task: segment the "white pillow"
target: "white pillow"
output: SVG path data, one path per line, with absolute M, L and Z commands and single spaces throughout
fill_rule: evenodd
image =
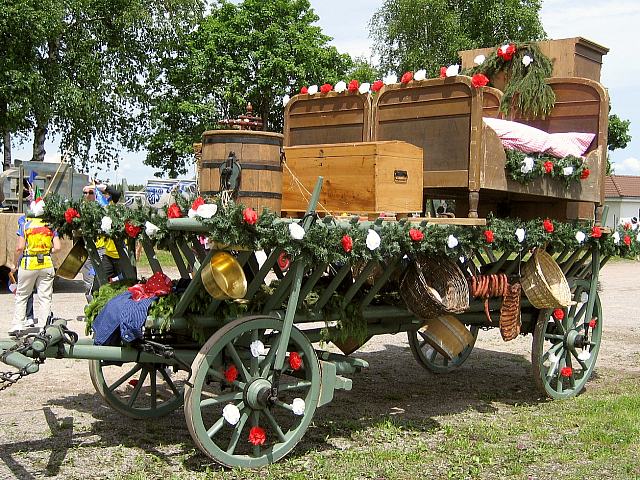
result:
M 487 117 L 482 118 L 488 126 L 494 130 L 500 139 L 504 147 L 508 149 L 521 151 L 525 153 L 535 153 L 544 152 L 550 148 L 550 135 L 544 131 L 528 125 L 516 122 Z
M 583 156 L 592 142 L 596 134 L 577 132 L 567 132 L 565 133 L 559 133 L 549 134 L 549 146 L 547 152 L 548 153 L 556 157 L 561 158 L 571 155 L 578 157 Z

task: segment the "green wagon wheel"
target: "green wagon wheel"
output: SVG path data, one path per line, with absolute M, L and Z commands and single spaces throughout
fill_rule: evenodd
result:
M 231 467 L 259 467 L 275 462 L 292 450 L 302 437 L 313 418 L 319 399 L 321 384 L 321 373 L 316 353 L 306 336 L 294 326 L 291 333 L 283 370 L 279 375 L 277 398 L 273 396 L 274 377 L 278 378 L 278 373 L 274 371 L 274 363 L 283 326 L 282 321 L 272 317 L 252 316 L 234 320 L 217 331 L 200 350 L 192 365 L 192 385 L 185 388 L 185 415 L 188 428 L 196 444 L 208 456 L 220 464 Z
M 540 314 L 533 334 L 532 355 L 533 374 L 536 384 L 541 391 L 550 397 L 556 399 L 573 397 L 581 392 L 593 372 L 601 342 L 602 330 L 602 308 L 597 292 L 591 292 L 595 297 L 592 315 L 588 315 L 587 295 L 589 291 L 589 281 L 577 281 L 573 298 L 576 304 L 564 311 L 564 318 L 560 320 L 554 318 L 551 310 L 543 310 Z
M 183 405 L 184 380 L 188 377 L 185 371 L 173 372 L 168 369 L 166 364 L 142 363 L 122 363 L 108 362 L 101 360 L 90 360 L 89 364 L 91 380 L 96 390 L 100 395 L 112 408 L 126 416 L 137 419 L 157 418 L 169 414 Z
M 424 334 L 421 330 L 412 330 L 408 331 L 408 338 L 412 354 L 418 363 L 426 369 L 436 374 L 449 373 L 462 365 L 472 352 L 480 327 L 476 325 L 472 325 L 469 330 L 473 336 L 473 341 L 461 351 L 459 355 L 450 360 L 429 345 Z

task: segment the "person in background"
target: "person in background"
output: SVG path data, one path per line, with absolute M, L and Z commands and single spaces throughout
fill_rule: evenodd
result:
M 100 245 L 96 247 L 104 249 L 104 253 L 101 257 L 101 264 L 108 282 L 118 281 L 121 277 L 121 269 L 119 265 L 120 256 L 113 240 L 107 237 L 101 237 Z M 97 188 L 96 198 L 102 205 L 106 205 L 119 202 L 121 194 L 112 185 L 98 185 Z
M 90 303 L 93 299 L 93 289 L 95 278 L 95 270 L 91 261 L 88 257 L 80 271 L 82 276 L 87 303 Z M 96 201 L 95 190 L 95 185 L 87 185 L 83 187 L 83 200 L 89 202 Z M 104 237 L 101 237 L 95 241 L 100 258 L 104 255 Z
M 53 291 L 53 284 L 55 273 L 51 257 L 51 253 L 60 249 L 61 245 L 57 234 L 42 220 L 35 215 L 19 220 L 15 256 L 18 273 L 17 286 L 15 297 L 15 308 L 13 325 L 9 331 L 10 334 L 14 334 L 34 326 L 34 322 L 26 318 L 27 303 L 35 288 L 40 310 L 40 316 L 36 317 L 46 321 L 50 315 Z

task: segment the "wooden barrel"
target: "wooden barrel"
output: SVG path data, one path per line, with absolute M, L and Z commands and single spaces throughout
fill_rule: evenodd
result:
M 264 207 L 279 215 L 281 211 L 282 189 L 282 167 L 280 158 L 283 141 L 283 135 L 270 132 L 242 130 L 217 130 L 204 132 L 202 140 L 202 154 L 198 181 L 201 194 L 206 195 L 215 195 L 219 193 L 220 187 L 220 168 L 232 151 L 242 169 L 241 174 L 238 202 L 253 208 L 260 213 Z

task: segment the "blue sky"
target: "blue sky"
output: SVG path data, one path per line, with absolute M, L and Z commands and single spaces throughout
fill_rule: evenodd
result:
M 581 36 L 611 49 L 609 54 L 604 57 L 601 82 L 608 88 L 614 113 L 631 121 L 632 141 L 626 149 L 612 152 L 616 174 L 640 175 L 640 97 L 639 93 L 640 63 L 638 59 L 638 40 L 637 31 L 640 26 L 640 2 L 636 0 L 616 0 L 612 1 L 592 0 L 544 0 L 541 13 L 542 21 L 549 38 L 557 39 Z M 368 22 L 375 11 L 383 4 L 383 0 L 351 0 L 347 2 L 335 0 L 311 0 L 312 6 L 320 18 L 319 23 L 325 33 L 334 39 L 332 43 L 341 51 L 356 56 L 370 57 L 368 31 Z M 129 183 L 143 183 L 148 178 L 153 178 L 154 169 L 143 166 L 144 152 L 122 152 L 124 160 L 117 171 L 106 171 L 100 176 L 109 177 L 112 182 L 126 177 Z M 60 155 L 54 142 L 48 142 L 46 146 L 48 161 L 57 161 Z M 14 146 L 14 158 L 30 158 L 29 145 Z

